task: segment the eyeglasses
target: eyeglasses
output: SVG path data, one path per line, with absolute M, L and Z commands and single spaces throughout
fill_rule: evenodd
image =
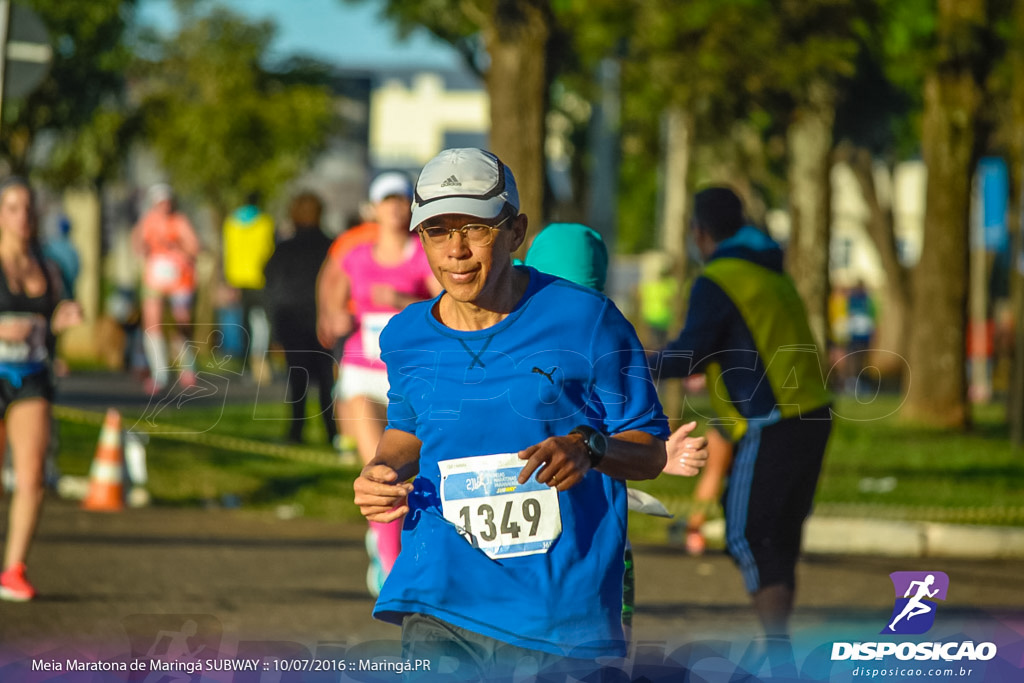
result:
M 494 240 L 495 232 L 513 216 L 509 215 L 495 225 L 477 224 L 467 224 L 460 227 L 452 227 L 452 228 L 437 226 L 419 228 L 420 234 L 424 236 L 427 242 L 433 246 L 439 247 L 445 244 L 451 239 L 455 232 L 459 232 L 470 246 L 479 247 L 489 246 Z

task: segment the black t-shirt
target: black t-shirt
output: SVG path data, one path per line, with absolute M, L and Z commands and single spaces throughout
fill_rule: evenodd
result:
M 331 240 L 318 229 L 307 228 L 299 231 L 295 236 L 279 244 L 264 268 L 265 279 L 264 299 L 274 331 L 275 338 L 287 347 L 298 348 L 302 347 L 319 348 L 316 338 L 316 280 L 321 266 L 327 255 Z

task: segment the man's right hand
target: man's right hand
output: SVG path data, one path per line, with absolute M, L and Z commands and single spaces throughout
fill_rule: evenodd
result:
M 400 518 L 408 512 L 407 496 L 413 489 L 412 482 L 399 482 L 397 473 L 388 465 L 374 464 L 366 466 L 354 482 L 354 501 L 367 520 L 382 523 L 386 523 Z

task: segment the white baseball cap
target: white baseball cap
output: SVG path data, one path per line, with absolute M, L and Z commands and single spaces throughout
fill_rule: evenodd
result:
M 173 190 L 169 184 L 160 182 L 162 183 L 157 183 L 150 187 L 147 193 L 147 198 L 150 204 L 155 204 L 162 201 L 173 199 Z
M 488 219 L 497 217 L 507 203 L 519 211 L 519 196 L 513 172 L 491 152 L 476 148 L 445 149 L 425 165 L 416 184 L 412 207 L 411 230 L 437 215 L 459 214 Z
M 403 172 L 387 172 L 378 175 L 370 185 L 368 194 L 371 202 L 376 204 L 389 197 L 400 196 L 411 200 L 413 196 L 413 189 L 411 181 Z

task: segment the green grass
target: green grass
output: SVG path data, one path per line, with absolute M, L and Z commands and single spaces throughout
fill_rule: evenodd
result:
M 183 441 L 151 434 L 147 450 L 148 487 L 156 504 L 178 506 L 237 504 L 257 508 L 273 508 L 279 505 L 301 505 L 305 514 L 320 517 L 356 520 L 360 514 L 352 502 L 352 483 L 358 469 L 307 463 L 286 458 L 221 448 L 204 442 L 207 435 L 234 436 L 268 445 L 280 442 L 287 429 L 286 406 L 228 406 L 214 411 L 183 409 L 161 416 L 159 421 L 192 433 Z M 99 432 L 99 426 L 63 420 L 60 424 L 61 447 L 59 464 L 63 473 L 83 476 L 88 473 Z M 307 421 L 305 437 L 308 445 L 305 450 L 333 460 L 333 451 L 326 446 L 326 433 L 318 417 Z M 136 424 L 137 415 L 124 415 L 124 427 L 147 432 L 145 423 Z
M 975 426 L 969 433 L 951 433 L 908 424 L 900 420 L 898 398 L 883 396 L 867 406 L 841 398 L 816 499 L 818 513 L 1024 525 L 1024 449 L 1011 448 L 1001 406 L 983 406 L 975 411 Z M 147 449 L 151 494 L 162 505 L 201 505 L 238 499 L 244 507 L 271 508 L 284 504 L 301 504 L 306 515 L 358 521 L 350 487 L 358 469 L 313 464 L 272 456 L 227 450 L 205 443 L 184 443 L 154 435 Z M 180 409 L 160 419 L 199 434 L 242 437 L 265 444 L 278 441 L 287 429 L 285 405 L 227 406 L 221 411 Z M 94 452 L 99 426 L 61 422 L 61 469 L 68 474 L 86 475 Z M 695 479 L 664 476 L 634 485 L 659 497 L 678 515 L 686 514 Z M 664 538 L 667 521 L 634 514 L 630 528 L 637 538 Z M 307 442 L 325 443 L 323 426 L 317 419 L 307 422 Z M 895 488 L 885 493 L 866 489 L 865 485 L 889 477 L 895 478 Z M 705 404 L 688 404 L 686 418 L 709 413 Z M 323 457 L 331 453 L 324 445 L 315 450 Z M 125 416 L 125 425 L 133 424 L 132 416 Z
M 882 395 L 867 406 L 846 397 L 840 398 L 835 405 L 836 415 L 814 505 L 819 514 L 867 516 L 934 521 L 1024 525 L 1024 449 L 1011 447 L 1002 405 L 982 405 L 974 410 L 974 428 L 968 433 L 954 433 L 906 423 L 899 416 L 900 399 Z M 695 479 L 662 476 L 652 481 L 633 484 L 662 499 L 668 508 L 679 516 L 687 513 Z M 663 537 L 665 521 L 633 515 L 630 529 L 637 528 L 640 536 L 658 528 Z M 688 405 L 683 420 L 698 419 L 711 414 L 705 402 Z M 895 478 L 895 488 L 885 493 L 873 485 L 887 478 Z

